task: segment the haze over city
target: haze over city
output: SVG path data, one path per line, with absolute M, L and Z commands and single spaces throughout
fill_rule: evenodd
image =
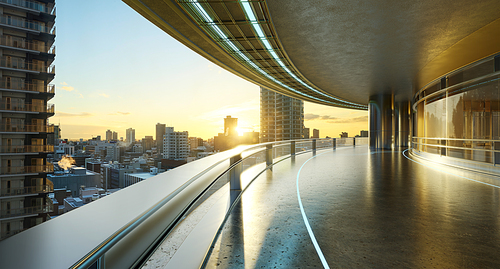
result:
M 121 1 L 61 1 L 57 3 L 57 55 L 55 63 L 57 67 L 56 77 L 52 83 L 56 85 L 56 94 L 52 102 L 56 104 L 56 115 L 50 119 L 51 123 L 60 124 L 63 139 L 87 139 L 99 135 L 103 136 L 107 128 L 117 132 L 120 137 L 124 137 L 126 128 L 135 128 L 137 139 L 154 134 L 155 123 L 162 122 L 180 131 L 188 131 L 190 136 L 207 139 L 223 131 L 223 118 L 229 115 L 238 118 L 238 125 L 241 131 L 259 131 L 259 87 L 219 67 L 195 53 L 165 33 Z M 367 112 L 363 111 L 336 108 L 305 102 L 305 127 L 320 130 L 320 137 L 338 137 L 341 132 L 348 132 L 350 136 L 358 135 L 361 130 L 367 130 Z

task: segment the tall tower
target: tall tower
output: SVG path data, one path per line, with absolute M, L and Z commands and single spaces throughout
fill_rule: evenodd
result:
M 156 138 L 155 136 L 156 142 L 157 151 L 159 154 L 163 153 L 163 137 L 165 134 L 166 126 L 165 124 L 157 123 L 156 126 Z
M 303 101 L 299 100 L 262 88 L 261 87 L 260 106 L 260 120 L 261 136 L 260 141 L 261 143 L 268 142 L 299 139 L 303 138 L 304 122 L 304 110 Z
M 236 129 L 237 127 L 237 118 L 233 118 L 230 116 L 226 116 L 228 117 L 224 118 L 224 130 L 225 136 L 237 136 L 238 134 Z
M 55 57 L 55 0 L 46 0 L 42 1 L 0 1 L 0 139 L 0 240 L 46 221 L 49 213 L 53 210 L 52 200 L 48 197 L 48 193 L 53 192 L 53 183 L 47 179 L 47 174 L 53 172 L 53 165 L 47 162 L 47 154 L 54 151 L 53 145 L 47 144 L 47 136 L 54 133 L 54 126 L 48 124 L 48 118 L 54 115 L 54 105 L 47 102 L 54 97 L 54 85 L 49 84 L 55 76 L 55 68 L 52 64 Z
M 131 144 L 135 142 L 135 129 L 131 128 L 128 128 L 126 131 L 126 143 Z

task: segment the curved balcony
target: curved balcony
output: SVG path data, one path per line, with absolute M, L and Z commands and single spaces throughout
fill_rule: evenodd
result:
M 55 26 L 53 27 L 47 27 L 44 23 L 36 21 L 31 20 L 27 20 L 22 18 L 15 17 L 7 15 L 0 15 L 0 24 L 6 25 L 33 31 L 55 35 Z
M 0 175 L 28 174 L 37 173 L 52 173 L 54 170 L 53 164 L 47 164 L 49 165 L 29 166 L 21 166 L 1 167 L 0 170 Z
M 31 104 L 19 103 L 12 103 L 0 102 L 0 110 L 12 111 L 29 112 L 47 113 L 54 114 L 55 112 L 54 104 L 47 104 L 47 106 L 35 105 Z
M 45 4 L 40 2 L 25 0 L 0 0 L 0 3 L 2 3 L 6 4 L 10 6 L 16 6 L 25 9 L 33 10 L 33 11 L 45 13 L 51 15 L 55 15 L 56 10 L 55 5 L 47 4 Z
M 36 194 L 53 192 L 54 188 L 53 183 L 49 180 L 47 179 L 48 184 L 44 185 L 31 186 L 25 187 L 13 188 L 9 188 L 1 189 L 0 194 L 1 197 L 18 196 Z
M 30 50 L 49 54 L 55 54 L 55 45 L 50 46 L 50 47 L 45 45 L 45 43 L 41 42 L 34 42 L 25 40 L 22 38 L 17 38 L 2 36 L 0 36 L 0 46 L 4 46 L 9 47 L 26 50 Z M 0 0 L 1 3 L 2 0 Z
M 52 145 L 20 145 L 18 146 L 0 146 L 0 153 L 41 153 L 54 152 L 54 146 Z
M 53 133 L 54 131 L 54 126 L 52 125 L 37 125 L 15 124 L 11 124 L 3 123 L 1 124 L 0 125 L 0 132 L 17 133 L 31 132 L 36 133 L 34 132 L 43 133 Z
M 55 85 L 51 84 L 50 84 L 46 86 L 38 84 L 30 83 L 15 83 L 4 78 L 0 80 L 0 88 L 5 89 L 20 91 L 26 91 L 39 93 L 43 93 L 54 94 L 55 92 Z
M 51 199 L 47 199 L 47 204 L 43 205 L 28 207 L 13 209 L 8 209 L 0 210 L 0 219 L 6 218 L 19 217 L 30 215 L 48 213 L 53 211 L 53 206 L 52 201 Z
M 46 68 L 44 64 L 38 64 L 29 62 L 25 62 L 25 60 L 21 58 L 9 57 L 4 56 L 0 57 L 0 67 L 20 70 L 27 71 L 37 72 L 42 73 L 55 74 L 55 67 L 56 66 L 52 65 Z

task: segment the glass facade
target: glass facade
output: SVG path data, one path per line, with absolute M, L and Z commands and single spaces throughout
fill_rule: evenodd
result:
M 413 149 L 440 155 L 494 164 L 500 164 L 500 76 L 495 69 L 495 62 L 499 60 L 493 58 L 459 71 L 447 76 L 440 81 L 422 90 L 416 95 L 414 117 Z

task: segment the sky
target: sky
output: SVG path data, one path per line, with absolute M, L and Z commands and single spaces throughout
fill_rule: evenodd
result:
M 155 123 L 164 123 L 178 131 L 188 131 L 189 135 L 208 139 L 223 131 L 223 118 L 229 115 L 238 118 L 239 129 L 246 131 L 259 131 L 259 87 L 221 68 L 192 51 L 149 22 L 124 3 L 117 0 L 108 1 L 89 0 L 85 1 L 58 1 L 56 23 L 56 77 L 52 82 L 56 87 L 56 95 L 50 102 L 55 104 L 56 114 L 48 120 L 52 123 L 60 124 L 62 138 L 75 139 L 89 139 L 98 135 L 104 137 L 107 129 L 118 132 L 119 137 L 125 137 L 125 129 L 134 128 L 137 140 L 149 135 L 155 136 Z M 368 112 L 337 108 L 305 102 L 305 127 L 320 130 L 320 137 L 338 137 L 341 132 L 348 132 L 351 137 L 368 128 Z

